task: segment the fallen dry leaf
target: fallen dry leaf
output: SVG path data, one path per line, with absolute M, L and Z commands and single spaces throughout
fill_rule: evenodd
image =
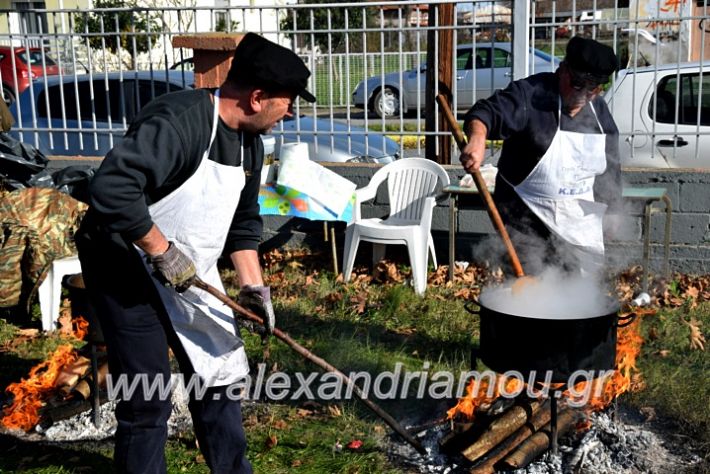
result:
M 645 417 L 644 421 L 647 422 L 654 420 L 656 417 L 656 411 L 654 407 L 648 406 L 644 406 L 639 409 L 639 412 Z
M 664 349 L 658 351 L 657 354 L 663 358 L 667 357 L 672 352 L 669 350 Z
M 705 349 L 704 345 L 707 341 L 700 328 L 701 322 L 696 319 L 695 317 L 691 317 L 690 323 L 681 317 L 681 320 L 689 327 L 690 331 L 689 337 L 691 350 L 699 350 L 704 351 Z
M 244 418 L 243 425 L 245 427 L 249 427 L 257 425 L 259 422 L 257 415 L 251 414 L 245 420 Z
M 282 430 L 288 427 L 288 423 L 284 420 L 280 419 L 275 421 L 272 426 L 276 429 Z
M 297 408 L 296 411 L 296 417 L 301 418 L 309 417 L 309 416 L 313 415 L 314 412 L 311 410 L 309 410 L 301 408 Z
M 386 428 L 385 430 L 384 426 L 378 424 L 373 427 L 373 431 L 378 434 L 383 434 L 386 432 Z
M 39 334 L 39 330 L 34 328 L 31 328 L 27 329 L 21 329 L 17 331 L 17 335 L 24 337 L 31 338 L 37 337 Z
M 368 294 L 365 292 L 359 292 L 358 294 L 351 297 L 349 302 L 353 303 L 352 309 L 358 314 L 363 314 L 366 310 L 368 299 Z
M 278 442 L 278 438 L 274 435 L 268 435 L 265 441 L 265 446 L 267 449 L 271 449 L 277 446 Z
M 302 461 L 298 459 L 296 459 L 291 462 L 291 467 L 298 467 L 302 465 Z
M 71 311 L 62 310 L 57 320 L 58 328 L 59 333 L 64 336 L 70 336 L 73 334 L 72 319 Z
M 334 417 L 338 417 L 342 416 L 342 412 L 338 406 L 336 405 L 329 405 L 328 404 L 327 409 L 330 415 Z

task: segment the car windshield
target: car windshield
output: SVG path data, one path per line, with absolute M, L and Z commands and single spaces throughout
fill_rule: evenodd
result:
M 47 54 L 43 55 L 41 50 L 32 50 L 28 52 L 24 51 L 18 54 L 19 58 L 25 63 L 31 66 L 42 65 L 43 63 L 43 57 L 44 55 L 44 63 L 48 66 L 55 65 L 55 63 Z

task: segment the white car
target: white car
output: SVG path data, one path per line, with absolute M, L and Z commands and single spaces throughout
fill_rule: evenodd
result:
M 505 88 L 512 79 L 512 44 L 507 42 L 476 43 L 475 50 L 473 44 L 463 44 L 456 47 L 456 100 L 458 108 L 465 110 L 471 107 L 476 100 L 490 96 L 495 90 Z M 411 110 L 424 109 L 426 101 L 426 64 L 417 69 L 374 76 L 357 84 L 352 96 L 352 102 L 355 107 L 372 110 L 380 117 L 399 116 L 400 110 L 405 113 Z M 555 72 L 560 63 L 559 59 L 537 49 L 531 49 L 529 64 L 530 73 L 547 72 Z
M 710 60 L 703 63 L 685 63 L 653 66 L 620 71 L 613 89 L 608 90 L 605 97 L 620 133 L 620 149 L 622 165 L 636 167 L 667 168 L 710 168 L 710 80 Z

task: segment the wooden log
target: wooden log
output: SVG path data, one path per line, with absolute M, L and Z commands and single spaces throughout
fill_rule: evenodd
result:
M 467 439 L 472 436 L 474 424 L 473 422 L 461 422 L 451 421 L 452 426 L 450 431 L 441 438 L 438 442 L 441 450 L 447 452 L 459 452 L 466 447 L 468 442 Z
M 58 374 L 54 384 L 54 386 L 64 396 L 68 395 L 84 375 L 89 371 L 90 363 L 90 359 L 83 356 L 78 356 L 73 362 L 65 365 Z
M 92 374 L 90 373 L 80 381 L 74 388 L 73 393 L 77 394 L 82 398 L 86 400 L 90 398 L 91 392 L 91 387 L 93 380 Z M 98 369 L 98 387 L 101 387 L 105 385 L 106 377 L 108 373 L 108 362 L 104 362 Z
M 520 469 L 524 468 L 549 448 L 551 439 L 551 429 L 550 424 L 548 424 L 524 441 L 516 450 L 503 459 L 502 465 L 510 469 Z M 579 418 L 579 414 L 576 410 L 566 409 L 558 415 L 558 434 L 561 435 L 573 428 Z
M 549 401 L 546 401 L 527 423 L 509 437 L 488 453 L 479 462 L 470 472 L 474 474 L 489 474 L 495 472 L 494 465 L 509 453 L 517 448 L 520 444 L 545 425 L 549 423 L 550 419 Z
M 537 401 L 516 405 L 507 410 L 504 414 L 494 420 L 475 442 L 462 451 L 462 455 L 471 461 L 475 461 L 484 455 L 525 424 L 539 409 L 543 402 Z

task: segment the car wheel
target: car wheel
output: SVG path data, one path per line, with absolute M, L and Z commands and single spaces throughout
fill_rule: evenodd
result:
M 399 94 L 397 90 L 387 87 L 386 87 L 379 90 L 373 101 L 373 108 L 376 114 L 381 118 L 385 118 L 399 115 L 400 111 L 400 107 Z
M 13 103 L 14 103 L 15 99 L 14 95 L 11 91 L 11 90 L 5 87 L 2 88 L 3 99 L 8 107 Z

